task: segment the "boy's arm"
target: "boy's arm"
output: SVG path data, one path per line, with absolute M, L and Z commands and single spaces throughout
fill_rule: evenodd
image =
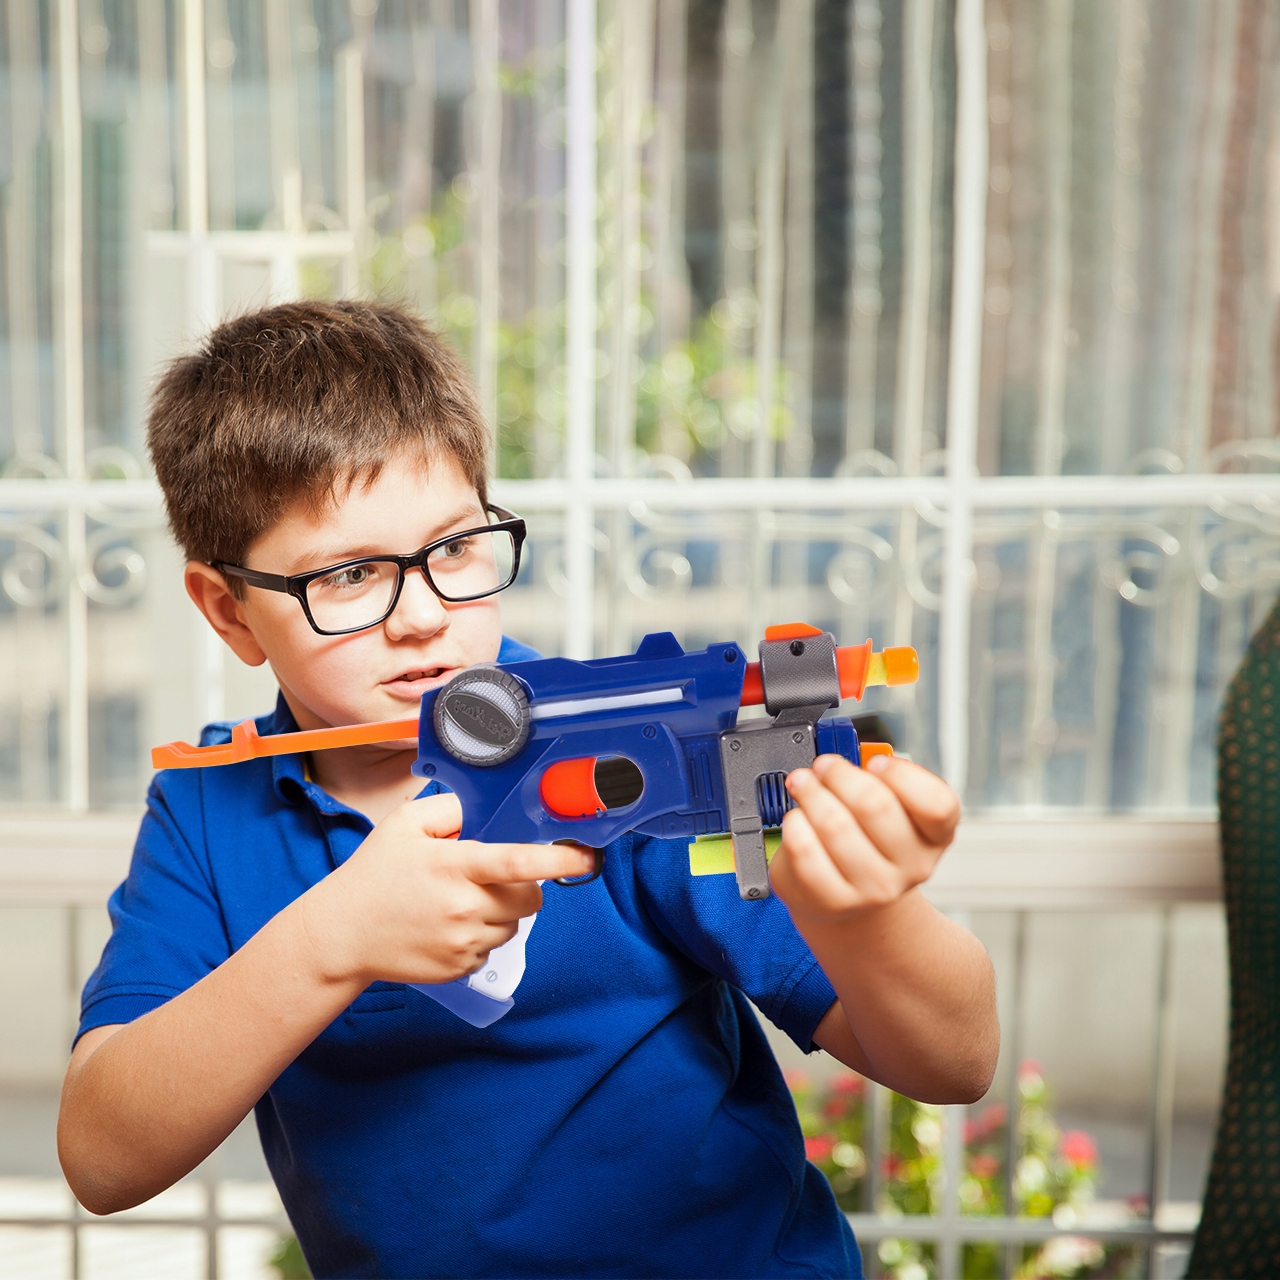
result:
M 519 919 L 540 909 L 539 879 L 582 874 L 592 868 L 593 856 L 576 846 L 485 845 L 443 838 L 461 825 L 457 797 L 439 796 L 407 803 L 382 822 L 349 860 L 272 919 L 228 960 L 180 995 L 130 1024 L 90 1029 L 76 1047 L 64 1083 L 58 1126 L 59 1155 L 66 1178 L 80 1202 L 94 1213 L 115 1212 L 146 1200 L 188 1173 L 232 1131 L 292 1060 L 372 981 L 443 983 L 481 968 L 490 951 L 514 935 Z
M 830 755 L 789 776 L 788 786 L 797 805 L 784 819 L 782 845 L 771 866 L 771 881 L 839 997 L 815 1031 L 814 1042 L 863 1074 L 918 1100 L 945 1103 L 974 1101 L 984 1094 L 994 1073 L 999 1042 L 993 971 L 984 949 L 973 935 L 937 911 L 918 890 L 953 837 L 960 803 L 944 782 L 917 766 L 899 759 L 874 758 L 866 772 Z

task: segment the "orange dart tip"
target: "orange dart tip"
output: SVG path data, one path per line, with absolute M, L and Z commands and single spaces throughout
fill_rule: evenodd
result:
M 913 683 L 919 680 L 919 661 L 917 652 L 911 647 L 888 647 L 881 653 L 872 653 L 868 669 L 867 685 L 883 684 L 889 686 L 898 686 Z

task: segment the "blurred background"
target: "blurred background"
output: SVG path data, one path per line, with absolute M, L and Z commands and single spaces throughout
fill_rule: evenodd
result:
M 79 993 L 108 929 L 102 903 L 124 871 L 155 745 L 271 706 L 270 674 L 239 667 L 188 605 L 142 444 L 148 390 L 160 366 L 223 316 L 288 298 L 379 295 L 409 301 L 448 333 L 470 363 L 496 442 L 496 496 L 530 520 L 528 563 L 503 601 L 507 631 L 548 653 L 603 657 L 668 628 L 689 648 L 731 638 L 752 649 L 768 623 L 806 619 L 850 641 L 918 647 L 920 685 L 867 696 L 905 752 L 953 781 L 969 817 L 931 893 L 985 939 L 999 973 L 1005 1050 L 991 1097 L 972 1108 L 915 1108 L 779 1041 L 816 1159 L 834 1180 L 874 1272 L 896 1276 L 1180 1274 L 1212 1144 L 1226 1029 L 1225 955 L 1214 829 L 1214 719 L 1225 684 L 1279 584 L 1280 10 L 1253 0 L 3 0 L 0 10 L 0 1274 L 260 1276 L 293 1266 L 276 1242 L 288 1233 L 249 1128 L 178 1188 L 127 1216 L 85 1224 L 57 1172 L 52 1123 Z

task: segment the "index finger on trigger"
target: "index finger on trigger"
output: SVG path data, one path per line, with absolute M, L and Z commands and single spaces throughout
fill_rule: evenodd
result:
M 898 758 L 881 757 L 870 762 L 868 771 L 886 785 L 897 795 L 910 819 L 925 840 L 936 846 L 947 846 L 953 838 L 961 811 L 960 801 L 949 785 L 941 778 L 913 762 Z
M 479 884 L 509 884 L 585 875 L 594 869 L 594 855 L 586 846 L 572 844 L 475 844 L 477 854 L 468 875 Z

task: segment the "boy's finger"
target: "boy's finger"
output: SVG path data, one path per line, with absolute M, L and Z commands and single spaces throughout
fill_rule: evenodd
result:
M 886 785 L 898 796 L 910 818 L 925 840 L 935 846 L 945 847 L 951 843 L 961 815 L 960 799 L 945 781 L 913 762 L 898 758 L 881 756 L 868 762 L 868 771 Z
M 795 771 L 788 779 L 788 789 L 834 856 L 851 855 L 863 844 L 877 856 L 904 867 L 915 868 L 925 852 L 920 834 L 912 824 L 896 795 L 889 788 L 838 757 L 834 762 L 824 758 L 821 769 Z
M 542 905 L 542 890 L 535 881 L 515 884 L 487 884 L 482 889 L 489 899 L 483 914 L 486 923 L 493 924 L 517 922 L 527 916 L 537 914 Z
M 812 897 L 832 908 L 841 909 L 891 899 L 901 892 L 900 873 L 875 851 L 861 834 L 839 850 L 833 850 L 801 808 L 787 813 L 783 823 L 783 849 L 787 852 L 780 865 L 776 857 L 773 866 L 778 869 L 780 895 L 786 893 L 788 880 L 805 887 Z
M 455 793 L 441 793 L 408 802 L 415 820 L 426 836 L 443 839 L 455 835 L 460 831 L 463 818 L 461 804 Z
M 473 843 L 466 874 L 478 884 L 507 884 L 579 876 L 590 873 L 594 868 L 594 854 L 583 845 L 491 844 Z
M 804 889 L 812 898 L 825 903 L 844 906 L 853 900 L 854 887 L 835 865 L 802 811 L 793 809 L 785 816 L 782 828 L 782 846 L 770 865 L 770 879 L 775 889 L 785 898 L 789 889 Z
M 473 942 L 480 957 L 473 971 L 479 971 L 488 963 L 490 954 L 515 936 L 518 930 L 518 922 L 486 923 Z

